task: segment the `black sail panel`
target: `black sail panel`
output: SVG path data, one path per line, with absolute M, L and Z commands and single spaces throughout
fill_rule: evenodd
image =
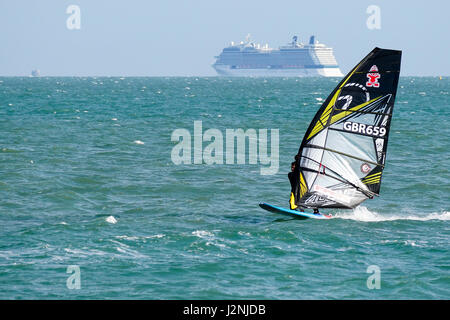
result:
M 298 153 L 296 171 L 300 178 L 295 193 L 296 204 L 301 207 L 318 208 L 353 208 L 369 198 L 379 194 L 382 174 L 386 158 L 387 145 L 391 120 L 400 72 L 401 51 L 375 48 L 341 81 L 319 109 L 305 134 Z

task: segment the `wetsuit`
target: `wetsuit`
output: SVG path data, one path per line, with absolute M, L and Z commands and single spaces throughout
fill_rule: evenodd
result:
M 297 207 L 295 204 L 295 195 L 294 197 L 297 180 L 295 176 L 295 170 L 288 173 L 288 176 L 291 186 L 290 201 L 289 199 L 290 208 L 291 210 L 295 210 Z
M 288 177 L 291 185 L 291 191 L 289 203 L 290 205 L 290 209 L 293 210 L 297 209 L 298 207 L 295 203 L 295 194 L 297 186 L 297 179 L 298 175 L 296 174 L 296 170 L 295 170 L 288 173 Z

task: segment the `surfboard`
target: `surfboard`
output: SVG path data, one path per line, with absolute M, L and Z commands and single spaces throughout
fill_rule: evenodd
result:
M 271 212 L 282 214 L 286 215 L 293 216 L 300 219 L 306 219 L 310 218 L 315 219 L 329 219 L 332 217 L 329 215 L 317 214 L 292 210 L 265 203 L 260 203 L 259 205 L 261 208 Z

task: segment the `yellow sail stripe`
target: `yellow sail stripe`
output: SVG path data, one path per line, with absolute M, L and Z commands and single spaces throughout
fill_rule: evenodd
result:
M 334 106 L 336 100 L 340 93 L 341 89 L 338 89 L 333 97 L 330 101 L 328 105 L 325 109 L 320 118 L 320 121 L 317 121 L 317 122 L 313 129 L 308 137 L 308 139 L 315 135 L 319 132 L 324 128 L 322 124 L 326 124 L 327 122 L 333 106 Z
M 380 180 L 380 179 L 379 175 L 378 177 L 374 177 L 369 179 L 365 179 L 362 181 L 369 181 L 376 180 Z
M 375 184 L 380 182 L 381 178 L 381 173 L 380 171 L 379 175 L 374 176 L 369 178 L 365 178 L 361 181 L 365 184 Z
M 368 179 L 364 179 L 363 182 L 364 183 L 377 181 L 381 181 L 380 180 L 381 177 L 376 177 L 374 178 Z
M 336 122 L 349 115 L 353 112 L 358 110 L 374 102 L 382 97 L 383 96 L 380 96 L 364 103 L 351 108 L 346 111 L 341 112 L 333 116 L 331 120 L 330 125 L 335 123 Z
M 382 172 L 379 172 L 369 175 L 362 179 L 362 182 L 367 185 L 370 184 L 375 184 L 380 183 L 381 177 Z
M 300 172 L 300 198 L 304 197 L 303 196 L 307 191 L 307 187 L 305 182 L 304 179 L 302 172 Z
M 365 177 L 366 178 L 368 178 L 374 176 L 381 175 L 382 172 L 379 172 L 372 174 Z
M 358 69 L 361 63 L 359 63 L 349 75 L 342 83 L 338 89 L 335 93 L 327 106 L 319 119 L 312 130 L 307 139 L 309 140 L 312 137 L 318 133 L 324 128 L 322 124 L 326 124 L 327 123 L 332 110 L 332 108 L 335 104 L 336 101 L 340 94 L 342 88 L 347 82 L 350 78 Z
M 380 176 L 382 172 L 378 172 L 373 174 L 372 174 L 365 177 L 364 176 L 364 180 L 369 180 L 376 177 Z
M 370 181 L 368 180 L 378 179 L 381 177 L 379 176 L 373 176 L 375 177 L 365 178 L 362 180 Z
M 331 118 L 330 125 L 334 123 L 351 114 L 352 112 L 357 111 L 362 108 L 376 101 L 382 97 L 383 96 L 379 96 L 379 97 L 373 99 L 362 104 L 355 106 L 351 108 L 346 111 L 343 111 L 335 115 Z M 330 110 L 325 110 L 322 116 L 318 122 L 316 124 L 314 128 L 311 132 L 308 138 L 309 139 L 315 135 L 323 129 L 322 123 L 326 123 L 327 122 L 332 109 L 331 108 L 331 101 L 329 107 L 326 108 Z
M 290 208 L 291 210 L 295 210 L 297 207 L 296 203 L 295 205 L 295 199 L 294 194 L 295 193 L 291 192 L 290 199 L 289 204 L 290 202 Z
M 381 181 L 379 179 L 375 181 L 371 181 L 367 182 L 368 181 L 362 182 L 367 185 L 373 184 L 377 184 Z

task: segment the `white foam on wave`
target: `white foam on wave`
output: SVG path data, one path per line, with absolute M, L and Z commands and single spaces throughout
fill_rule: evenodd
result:
M 214 234 L 210 232 L 202 230 L 198 230 L 193 232 L 192 233 L 192 234 L 200 238 L 209 238 L 214 236 Z
M 393 240 L 384 240 L 380 242 L 383 244 L 401 244 L 405 246 L 418 247 L 427 247 L 427 241 L 419 240 L 405 240 L 395 239 Z
M 210 246 L 217 247 L 223 249 L 228 247 L 225 242 L 234 243 L 234 241 L 227 241 L 224 239 L 218 239 L 213 232 L 202 230 L 197 230 L 191 233 L 193 235 L 207 241 L 205 243 L 206 246 Z
M 117 223 L 117 221 L 114 216 L 109 216 L 106 218 L 106 222 L 113 224 Z
M 64 248 L 64 251 L 68 253 L 73 254 L 81 258 L 81 257 L 94 256 L 102 256 L 108 254 L 105 252 L 100 250 L 94 249 L 90 249 L 86 247 L 82 247 L 81 249 L 75 248 Z
M 135 241 L 139 240 L 139 237 L 135 236 L 132 236 L 123 235 L 119 236 L 115 236 L 116 239 L 120 239 L 124 240 Z
M 433 220 L 437 220 L 446 221 L 450 220 L 450 211 L 445 211 L 438 213 L 432 213 L 421 215 L 417 214 L 413 215 L 409 214 L 382 214 L 372 211 L 367 208 L 363 206 L 360 206 L 348 212 L 339 212 L 332 217 L 336 218 L 353 220 L 367 222 L 380 222 L 384 221 L 407 220 L 424 221 Z
M 161 238 L 165 237 L 165 234 L 154 234 L 156 235 L 147 236 L 143 237 L 146 239 L 150 239 Z
M 115 238 L 120 240 L 137 241 L 144 241 L 147 239 L 157 239 L 165 237 L 165 235 L 163 234 L 154 234 L 156 235 L 144 236 L 131 236 L 123 235 L 115 236 Z

